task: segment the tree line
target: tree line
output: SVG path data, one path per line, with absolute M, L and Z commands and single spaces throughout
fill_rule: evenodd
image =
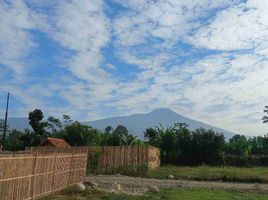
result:
M 96 146 L 109 146 L 132 145 L 151 145 L 160 148 L 161 154 L 161 159 L 162 163 L 172 164 L 191 165 L 209 164 L 210 165 L 220 165 L 226 162 L 235 162 L 239 159 L 246 163 L 245 159 L 255 159 L 255 156 L 263 156 L 268 155 L 268 134 L 263 136 L 257 136 L 249 138 L 243 135 L 235 135 L 226 142 L 223 134 L 201 128 L 191 131 L 186 123 L 175 123 L 173 126 L 165 127 L 160 124 L 155 127 L 147 128 L 144 132 L 144 140 L 141 140 L 128 132 L 127 128 L 120 124 L 114 128 L 110 126 L 106 127 L 104 131 L 98 130 L 90 126 L 82 124 L 78 121 L 74 121 L 67 115 L 63 115 L 61 119 L 50 116 L 45 120 L 41 110 L 36 109 L 29 113 L 28 119 L 32 130 L 28 129 L 24 131 L 13 130 L 9 130 L 5 143 L 5 149 L 11 151 L 22 150 L 27 146 L 34 146 L 38 145 L 49 136 L 64 139 L 72 146 L 81 146 L 85 145 Z M 268 124 L 268 116 L 263 116 L 263 122 Z M 0 121 L 0 133 L 4 123 Z M 268 107 L 266 106 L 264 112 L 268 114 Z M 268 164 L 268 156 L 267 161 Z
M 109 146 L 132 145 L 142 145 L 144 142 L 131 134 L 129 134 L 127 128 L 121 125 L 114 128 L 110 126 L 106 127 L 103 132 L 92 127 L 87 125 L 81 124 L 80 122 L 72 120 L 69 115 L 63 115 L 61 119 L 51 116 L 44 120 L 43 112 L 39 109 L 35 109 L 34 111 L 30 112 L 28 118 L 31 129 L 26 129 L 22 131 L 14 129 L 10 130 L 8 127 L 8 131 L 5 142 L 5 150 L 14 151 L 22 150 L 29 146 L 37 146 L 48 137 L 52 137 L 61 138 L 65 140 L 72 146 L 82 146 L 86 145 L 97 146 Z M 3 120 L 0 120 L 0 140 L 1 142 L 4 123 Z

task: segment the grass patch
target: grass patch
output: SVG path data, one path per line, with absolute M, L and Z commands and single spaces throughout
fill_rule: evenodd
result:
M 264 183 L 268 183 L 268 168 L 262 167 L 243 168 L 233 167 L 210 167 L 206 166 L 192 167 L 182 167 L 168 166 L 164 166 L 157 169 L 151 170 L 147 173 L 146 177 L 151 178 L 164 179 L 170 174 L 174 175 L 176 179 L 193 180 L 216 181 L 221 180 L 227 182 L 233 182 Z
M 163 190 L 158 194 L 147 193 L 143 196 L 133 196 L 121 194 L 113 194 L 105 192 L 98 190 L 92 190 L 88 189 L 84 192 L 80 193 L 72 193 L 64 191 L 60 194 L 54 196 L 50 198 L 48 197 L 42 200 L 100 200 L 98 199 L 105 200 L 149 200 L 153 199 L 170 200 L 249 200 L 247 199 L 254 200 L 268 200 L 268 194 L 248 193 L 233 192 L 225 191 L 212 190 L 198 189 L 187 189 L 167 190 Z
M 136 176 L 145 177 L 147 174 L 149 170 L 147 165 L 136 166 L 132 165 L 122 165 L 124 166 L 114 167 L 110 167 L 110 169 L 108 170 L 99 170 L 97 169 L 94 171 L 91 170 L 90 172 L 96 175 L 103 174 L 108 175 L 117 174 L 119 173 L 123 175 L 132 176 Z

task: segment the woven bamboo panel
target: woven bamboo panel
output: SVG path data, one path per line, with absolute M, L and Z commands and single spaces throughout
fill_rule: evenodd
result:
M 148 165 L 149 168 L 155 168 L 160 166 L 160 153 L 159 149 L 151 146 L 105 146 L 103 147 L 99 147 L 100 151 L 100 156 L 98 160 L 98 170 L 101 171 L 108 171 L 112 169 L 113 168 L 117 168 L 117 167 L 130 165 L 138 168 L 140 166 L 144 165 Z M 94 149 L 91 148 L 89 151 L 90 153 L 89 158 L 93 153 Z M 88 161 L 88 167 L 90 164 L 91 159 L 88 160 Z
M 25 153 L 0 153 L 0 200 L 24 200 L 37 199 L 52 194 L 57 191 L 74 184 L 78 182 L 83 182 L 85 178 L 88 154 L 84 149 L 82 154 L 82 150 L 75 149 L 73 153 L 69 150 L 68 153 L 63 153 L 62 149 L 60 153 L 56 153 L 56 150 L 51 150 L 50 153 L 43 153 L 48 151 L 43 150 L 38 153 L 33 151 Z
M 149 168 L 156 168 L 160 166 L 160 150 L 157 148 L 150 146 L 148 150 L 148 164 Z

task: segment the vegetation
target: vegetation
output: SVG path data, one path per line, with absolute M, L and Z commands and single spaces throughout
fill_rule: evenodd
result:
M 75 146 L 79 146 L 88 145 L 93 146 L 112 145 L 116 146 L 123 145 L 137 145 L 135 144 L 143 145 L 144 143 L 136 137 L 128 133 L 127 128 L 121 125 L 117 126 L 114 130 L 112 127 L 107 127 L 104 133 L 98 130 L 86 125 L 84 125 L 77 121 L 73 121 L 68 115 L 63 115 L 62 119 L 51 116 L 45 121 L 43 113 L 40 109 L 36 109 L 29 113 L 29 125 L 31 126 L 32 130 L 19 131 L 14 129 L 13 130 L 9 130 L 6 139 L 6 143 L 5 150 L 15 151 L 22 150 L 27 146 L 36 146 L 40 144 L 47 136 L 53 137 L 62 138 L 66 140 L 70 145 Z M 0 124 L 0 133 L 2 133 L 3 126 L 3 122 L 1 119 Z M 2 138 L 1 134 L 0 138 Z
M 249 167 L 250 166 L 267 166 L 268 164 L 268 139 L 268 134 L 263 136 L 257 136 L 249 138 L 243 135 L 234 135 L 229 141 L 225 141 L 223 134 L 217 133 L 212 130 L 198 129 L 191 131 L 188 129 L 188 125 L 184 123 L 175 123 L 174 126 L 168 127 L 166 128 L 161 125 L 154 128 L 149 128 L 145 130 L 144 135 L 149 144 L 160 148 L 161 152 L 161 162 L 165 164 L 186 165 L 214 165 L 237 166 Z M 263 122 L 267 123 L 268 116 L 263 116 Z M 268 114 L 268 106 L 266 106 L 264 112 Z
M 114 174 L 118 174 L 130 176 L 135 176 L 144 177 L 148 174 L 149 170 L 148 165 L 144 164 L 139 166 L 129 165 L 124 165 L 117 167 L 110 167 L 112 168 L 107 171 L 108 170 L 101 170 L 95 169 L 95 170 L 90 167 L 89 172 L 96 174 L 107 174 L 105 175 Z
M 174 175 L 175 179 L 192 180 L 217 181 L 230 182 L 249 182 L 268 183 L 268 168 L 266 167 L 238 168 L 240 167 L 213 167 L 209 166 L 187 167 L 165 166 L 163 166 L 157 169 L 151 170 L 147 173 L 146 177 L 150 178 L 165 179 L 170 174 Z
M 265 106 L 264 112 L 266 113 L 265 117 L 264 115 L 262 119 L 263 121 L 263 123 L 268 123 L 268 106 Z
M 72 120 L 69 115 L 63 115 L 62 119 L 51 116 L 44 120 L 44 116 L 41 110 L 37 109 L 29 113 L 29 120 L 32 130 L 26 130 L 23 132 L 15 130 L 9 130 L 6 139 L 6 150 L 21 150 L 28 146 L 33 146 L 37 145 L 48 136 L 62 138 L 73 146 L 80 146 L 84 145 L 97 146 L 142 145 L 152 145 L 160 148 L 161 154 L 161 162 L 164 164 L 185 165 L 189 166 L 208 165 L 243 166 L 243 167 L 256 166 L 268 166 L 268 135 L 260 136 L 249 138 L 243 135 L 236 135 L 227 142 L 223 135 L 212 130 L 206 130 L 202 128 L 190 131 L 187 124 L 183 123 L 175 123 L 173 126 L 165 127 L 161 125 L 147 128 L 144 132 L 145 141 L 140 140 L 136 137 L 129 133 L 126 127 L 119 125 L 114 129 L 110 126 L 106 127 L 104 132 Z M 262 122 L 267 123 L 268 116 L 264 116 Z M 266 106 L 264 112 L 268 114 L 268 107 Z M 2 126 L 0 120 L 0 131 Z
M 209 200 L 213 199 L 222 200 L 234 200 L 232 199 L 247 200 L 249 199 L 254 200 L 267 200 L 268 196 L 267 194 L 252 193 L 246 192 L 240 193 L 242 192 L 226 191 L 213 190 L 199 189 L 193 189 L 161 190 L 159 194 L 148 193 L 143 196 L 134 196 L 123 194 L 115 194 L 106 192 L 99 190 L 92 190 L 88 189 L 84 192 L 79 193 L 75 191 L 65 190 L 61 194 L 55 195 L 51 198 L 51 197 L 44 198 L 43 200 L 83 200 L 95 200 L 99 199 L 106 200 L 149 200 L 153 199 L 180 200 L 184 199 L 185 200 Z

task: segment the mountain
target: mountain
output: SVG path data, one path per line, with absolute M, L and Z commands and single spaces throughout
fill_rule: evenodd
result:
M 226 139 L 230 138 L 235 134 L 231 132 L 220 128 L 219 128 L 203 123 L 202 122 L 185 117 L 169 109 L 161 108 L 163 109 L 158 109 L 146 114 L 136 114 L 128 116 L 116 117 L 108 118 L 100 120 L 87 122 L 82 123 L 93 127 L 103 131 L 109 125 L 115 128 L 119 125 L 123 125 L 128 128 L 129 133 L 137 136 L 142 139 L 143 137 L 143 133 L 146 128 L 153 127 L 153 128 L 161 123 L 165 127 L 174 125 L 174 123 L 185 123 L 189 125 L 189 130 L 194 130 L 202 127 L 206 129 L 212 129 L 217 132 L 223 133 Z
M 8 120 L 8 124 L 10 129 L 16 129 L 22 131 L 27 128 L 30 129 L 29 121 L 28 118 L 9 118 Z
M 116 117 L 108 118 L 100 120 L 87 122 L 83 122 L 83 124 L 89 125 L 93 127 L 103 131 L 109 125 L 115 128 L 119 125 L 123 125 L 126 126 L 130 133 L 137 136 L 142 139 L 143 137 L 143 133 L 146 128 L 153 127 L 153 128 L 161 123 L 165 127 L 174 125 L 174 123 L 179 123 L 179 122 L 188 124 L 191 131 L 197 128 L 213 129 L 214 131 L 219 132 L 224 134 L 226 139 L 231 138 L 235 133 L 203 123 L 202 122 L 185 117 L 169 109 L 163 109 L 158 109 L 146 114 L 137 114 L 128 116 Z M 8 121 L 9 127 L 12 129 L 23 130 L 26 128 L 30 128 L 27 118 L 9 118 Z

